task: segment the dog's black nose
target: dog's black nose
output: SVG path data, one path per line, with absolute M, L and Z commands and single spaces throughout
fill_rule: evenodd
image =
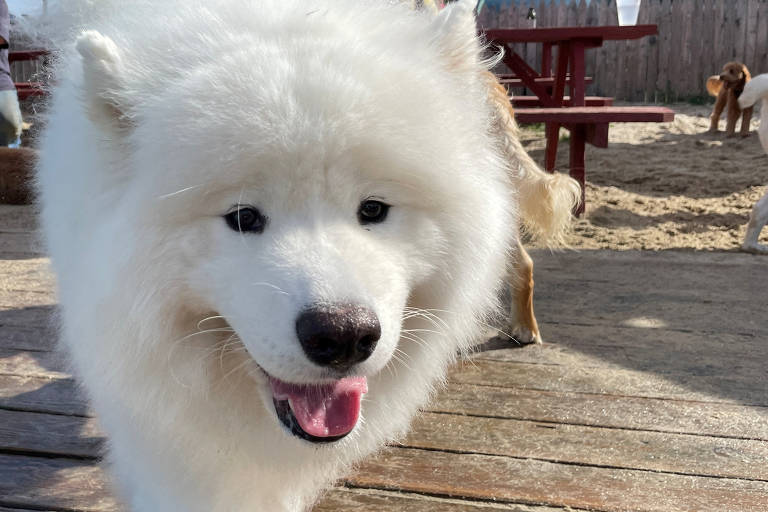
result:
M 297 336 L 307 357 L 316 364 L 342 371 L 367 359 L 373 353 L 381 334 L 380 323 L 375 313 L 367 307 L 351 304 L 318 304 L 303 311 L 298 317 L 296 323 Z

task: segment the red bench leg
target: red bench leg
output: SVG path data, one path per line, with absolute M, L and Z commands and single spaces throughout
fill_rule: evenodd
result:
M 581 124 L 571 126 L 570 145 L 570 176 L 579 182 L 581 189 L 581 202 L 574 212 L 575 216 L 580 216 L 585 210 L 585 147 L 587 130 L 585 125 Z
M 559 139 L 560 124 L 553 122 L 547 122 L 545 126 L 546 145 L 545 162 L 545 170 L 549 172 L 554 172 L 556 164 L 557 151 L 558 147 Z

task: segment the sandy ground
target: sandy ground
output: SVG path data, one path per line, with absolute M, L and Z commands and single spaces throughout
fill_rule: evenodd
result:
M 617 123 L 610 126 L 610 146 L 604 150 L 587 145 L 587 213 L 577 221 L 569 242 L 574 248 L 627 250 L 632 249 L 662 250 L 667 249 L 738 250 L 752 206 L 766 191 L 768 183 L 768 161 L 755 132 L 748 138 L 726 138 L 724 132 L 707 134 L 711 106 L 671 105 L 677 114 L 674 123 Z M 537 162 L 544 162 L 543 130 L 523 127 L 522 141 Z M 557 169 L 568 169 L 568 141 L 561 140 Z M 760 240 L 768 242 L 768 228 Z M 753 120 L 753 130 L 759 121 Z

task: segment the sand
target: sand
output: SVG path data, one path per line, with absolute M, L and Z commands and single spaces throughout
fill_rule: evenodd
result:
M 587 146 L 586 165 L 587 169 L 586 214 L 575 222 L 574 230 L 568 241 L 572 247 L 581 249 L 650 250 L 683 249 L 735 251 L 739 248 L 753 203 L 765 193 L 768 182 L 768 159 L 754 131 L 748 138 L 726 138 L 725 133 L 707 134 L 711 106 L 671 105 L 677 114 L 673 123 L 614 123 L 610 128 L 608 149 Z M 523 127 L 522 136 L 524 145 L 538 162 L 543 162 L 545 142 L 542 129 Z M 568 169 L 568 141 L 561 139 L 557 169 Z M 760 239 L 768 243 L 768 228 Z M 568 134 L 562 129 L 561 138 Z M 755 118 L 753 129 L 759 124 Z

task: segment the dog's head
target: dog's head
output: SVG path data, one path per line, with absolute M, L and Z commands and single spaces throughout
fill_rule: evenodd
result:
M 746 66 L 739 62 L 729 62 L 724 65 L 719 78 L 723 83 L 726 88 L 737 89 L 743 90 L 744 85 L 750 78 L 750 74 Z
M 401 399 L 409 412 L 457 349 L 470 340 L 479 322 L 492 304 L 515 228 L 505 170 L 488 133 L 490 119 L 471 2 L 462 0 L 436 16 L 382 3 L 360 11 L 330 3 L 322 9 L 304 13 L 299 2 L 274 16 L 192 6 L 203 14 L 176 14 L 205 19 L 193 41 L 179 35 L 171 22 L 166 33 L 119 44 L 101 33 L 86 32 L 77 44 L 83 59 L 86 107 L 94 123 L 110 134 L 111 158 L 122 162 L 126 192 L 119 200 L 123 217 L 115 220 L 135 242 L 126 258 L 147 273 L 145 301 L 161 301 L 173 311 L 166 321 L 193 335 L 205 330 L 211 366 L 206 377 L 212 381 L 242 374 L 253 381 L 276 428 L 281 425 L 297 437 L 314 442 L 335 441 L 355 430 L 361 410 L 361 396 L 370 389 L 368 419 L 393 414 L 400 429 L 406 415 L 395 404 Z M 379 385 L 399 373 L 396 384 Z

